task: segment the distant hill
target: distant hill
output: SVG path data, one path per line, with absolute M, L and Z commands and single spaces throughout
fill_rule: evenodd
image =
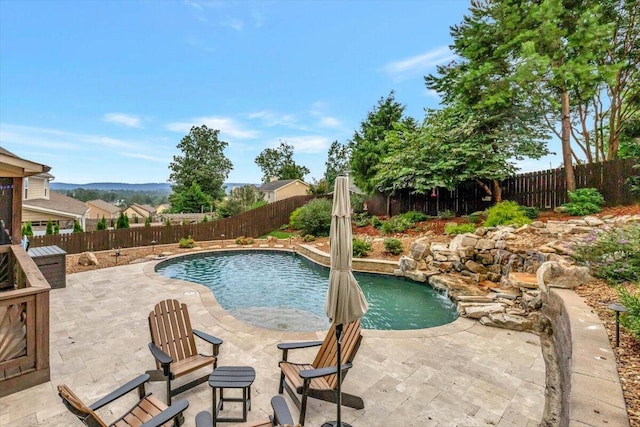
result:
M 119 191 L 124 190 L 143 192 L 148 191 L 171 193 L 171 185 L 168 183 L 147 183 L 141 184 L 119 183 L 112 183 L 108 182 L 104 183 L 98 183 L 76 184 L 57 182 L 51 182 L 51 190 L 62 191 L 73 190 L 79 188 L 104 191 L 115 190 Z M 224 183 L 227 192 L 234 187 L 248 185 L 247 183 Z

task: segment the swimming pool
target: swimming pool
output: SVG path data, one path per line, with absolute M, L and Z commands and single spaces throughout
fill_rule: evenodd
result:
M 221 306 L 237 318 L 257 326 L 278 330 L 297 331 L 313 331 L 327 329 L 330 324 L 324 313 L 324 303 L 328 285 L 329 269 L 318 265 L 295 253 L 263 250 L 213 252 L 189 255 L 164 261 L 156 265 L 156 272 L 167 277 L 194 282 L 209 287 Z M 457 318 L 456 306 L 449 299 L 429 286 L 391 276 L 363 273 L 354 273 L 369 303 L 369 310 L 362 319 L 362 324 L 365 329 L 393 330 L 422 329 L 449 323 Z

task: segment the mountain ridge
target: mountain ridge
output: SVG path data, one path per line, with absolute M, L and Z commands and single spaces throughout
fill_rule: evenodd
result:
M 78 184 L 58 182 L 51 182 L 50 185 L 52 190 L 61 191 L 73 190 L 79 188 L 104 191 L 109 190 L 150 191 L 160 191 L 170 193 L 171 191 L 171 183 L 146 183 L 136 184 L 112 182 L 97 182 L 82 184 Z M 224 183 L 227 192 L 234 187 L 248 185 L 252 185 L 248 183 Z

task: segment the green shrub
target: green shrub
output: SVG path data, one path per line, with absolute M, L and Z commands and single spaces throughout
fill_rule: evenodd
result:
M 440 212 L 439 211 L 438 218 L 443 219 L 452 219 L 456 217 L 456 213 L 453 211 L 448 209 Z
M 539 209 L 535 207 L 520 206 L 520 208 L 526 217 L 531 219 L 533 220 L 538 218 L 539 214 Z
M 169 227 L 173 224 L 171 224 L 171 220 L 168 218 L 166 218 L 165 222 L 165 226 Z
M 624 281 L 640 282 L 640 224 L 631 224 L 626 226 L 601 232 L 597 234 L 591 234 L 584 239 L 586 240 L 577 246 L 574 256 L 578 262 L 589 267 L 593 275 L 604 279 L 611 283 L 620 283 Z
M 494 227 L 500 225 L 512 225 L 519 226 L 531 223 L 531 219 L 525 216 L 520 206 L 517 202 L 509 201 L 503 201 L 495 205 L 488 210 L 487 218 L 483 225 L 487 227 Z
M 393 255 L 398 255 L 402 253 L 404 249 L 402 241 L 398 239 L 392 238 L 386 238 L 384 241 L 384 245 L 385 251 Z
M 246 209 L 249 210 L 255 209 L 266 205 L 267 205 L 267 201 L 265 200 L 259 200 L 254 202 Z
M 383 222 L 376 216 L 372 216 L 371 220 L 371 224 L 374 228 L 378 228 L 378 229 L 382 226 Z
M 311 242 L 316 240 L 316 237 L 310 234 L 308 234 L 304 236 L 303 239 L 304 242 Z
M 372 249 L 371 243 L 363 239 L 354 238 L 352 242 L 353 250 L 353 257 L 366 257 Z
M 300 212 L 297 216 L 296 220 L 299 224 L 302 235 L 310 234 L 319 237 L 324 236 L 328 236 L 331 222 L 331 214 L 332 206 L 330 200 L 323 198 L 322 198 L 312 200 L 303 206 Z
M 208 216 L 206 214 L 203 216 L 202 223 L 207 223 L 209 220 Z
M 474 233 L 476 228 L 475 224 L 469 223 L 457 224 L 453 223 L 449 223 L 445 225 L 445 231 L 444 229 L 445 234 L 452 235 L 462 234 L 467 233 Z
M 401 215 L 410 222 L 413 223 L 424 221 L 428 218 L 427 215 L 422 212 L 416 211 L 410 211 L 403 214 Z
M 383 234 L 390 234 L 401 233 L 414 226 L 414 224 L 401 215 L 396 216 L 392 217 L 382 223 L 380 229 Z
M 225 218 L 233 216 L 238 214 L 242 212 L 242 207 L 240 203 L 237 199 L 232 198 L 228 198 L 219 202 L 216 206 L 216 213 L 219 218 Z
M 356 214 L 364 213 L 365 200 L 365 196 L 360 194 L 352 193 L 350 199 L 351 207 L 353 212 Z
M 121 212 L 119 216 L 116 224 L 116 228 L 118 229 L 125 228 L 129 228 L 129 221 L 128 217 L 123 213 L 125 212 Z
M 369 213 L 364 212 L 363 213 L 355 214 L 352 219 L 357 227 L 363 227 L 368 226 L 371 222 L 371 220 L 368 214 Z
M 53 224 L 51 220 L 49 219 L 46 225 L 46 230 L 45 234 L 48 235 L 52 235 L 53 233 Z
M 189 236 L 185 238 L 181 238 L 179 242 L 179 247 L 182 248 L 191 248 L 195 247 L 195 242 L 193 238 L 190 237 L 192 236 Z
M 54 226 L 54 235 L 56 235 L 60 234 L 60 230 L 59 225 L 57 222 Z
M 637 289 L 640 284 L 636 284 L 635 292 L 631 292 L 623 286 L 618 286 L 618 292 L 621 304 L 626 307 L 627 312 L 622 314 L 620 318 L 620 323 L 638 340 L 640 340 L 640 291 Z
M 146 217 L 145 218 L 144 226 L 146 227 L 150 227 L 152 222 L 150 216 Z
M 254 243 L 254 242 L 253 238 L 249 237 L 239 237 L 235 239 L 236 244 L 243 245 L 250 245 Z
M 604 203 L 604 199 L 597 189 L 593 188 L 582 188 L 577 190 L 574 192 L 568 192 L 568 195 L 570 202 L 566 203 L 562 206 L 563 210 L 571 214 L 571 215 L 582 216 L 600 212 Z
M 479 213 L 472 213 L 468 215 L 467 218 L 469 222 L 475 224 L 479 224 L 482 220 L 482 215 Z
M 107 225 L 105 217 L 103 215 L 102 219 L 97 222 L 96 226 L 96 230 L 105 230 L 107 229 Z
M 82 228 L 82 227 L 78 221 L 76 220 L 74 220 L 73 229 L 73 233 L 80 233 L 84 231 Z
M 300 208 L 297 208 L 290 214 L 288 227 L 294 230 L 299 230 L 303 227 L 299 221 L 299 216 L 302 211 L 303 207 L 298 207 Z
M 21 234 L 24 236 L 33 236 L 33 230 L 31 222 L 28 222 L 24 225 L 23 225 Z

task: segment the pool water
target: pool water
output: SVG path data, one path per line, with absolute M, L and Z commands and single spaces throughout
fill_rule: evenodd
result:
M 272 251 L 230 251 L 190 255 L 165 261 L 156 266 L 156 271 L 163 276 L 194 282 L 209 287 L 220 305 L 234 316 L 254 325 L 271 329 L 293 331 L 313 331 L 327 329 L 330 324 L 324 312 L 324 303 L 328 286 L 329 270 L 293 253 Z M 457 318 L 456 307 L 449 299 L 429 286 L 391 276 L 363 273 L 354 273 L 369 303 L 369 309 L 362 319 L 362 325 L 365 329 L 386 330 L 422 329 L 449 323 Z

